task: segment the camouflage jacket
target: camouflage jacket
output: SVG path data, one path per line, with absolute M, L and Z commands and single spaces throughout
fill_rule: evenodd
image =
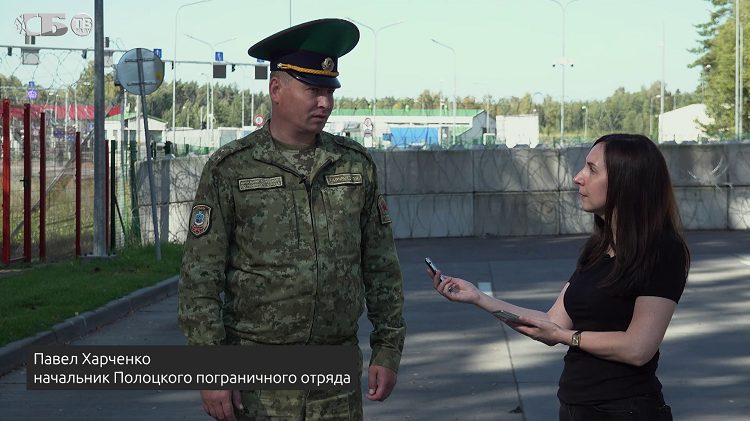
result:
M 367 304 L 368 316 L 374 328 L 370 338 L 372 353 L 371 363 L 398 370 L 407 326 L 402 316 L 403 302 L 402 277 L 393 239 L 389 215 L 378 186 L 376 167 L 368 152 L 352 140 L 322 132 L 318 139 L 319 152 L 310 178 L 298 174 L 276 149 L 267 124 L 262 129 L 222 147 L 213 154 L 204 167 L 191 216 L 180 275 L 178 320 L 182 331 L 193 345 L 227 344 L 229 338 L 238 338 L 260 344 L 310 344 L 329 345 L 357 343 L 358 320 Z M 225 292 L 225 302 L 222 307 L 220 292 Z

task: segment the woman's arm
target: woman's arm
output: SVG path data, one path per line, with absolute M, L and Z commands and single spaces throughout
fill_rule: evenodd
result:
M 445 276 L 445 281 L 440 281 L 441 270 L 434 274 L 431 270 L 427 269 L 428 274 L 433 278 L 433 285 L 438 292 L 450 300 L 458 302 L 471 303 L 491 313 L 500 310 L 508 311 L 517 315 L 553 323 L 562 328 L 572 328 L 572 323 L 565 310 L 563 303 L 563 296 L 569 284 L 566 284 L 551 309 L 546 313 L 539 311 L 517 306 L 490 296 L 480 291 L 471 283 L 462 279 Z
M 589 353 L 603 359 L 641 366 L 651 360 L 659 348 L 677 304 L 670 299 L 652 296 L 641 296 L 636 299 L 633 316 L 626 332 L 602 332 L 584 331 L 580 336 L 579 348 Z M 515 330 L 534 339 L 549 345 L 559 343 L 571 345 L 572 336 L 575 331 L 569 328 L 563 329 L 551 324 L 530 318 L 524 320 L 533 324 L 537 327 L 516 326 Z
M 625 363 L 637 366 L 642 366 L 651 360 L 660 346 L 677 305 L 674 301 L 666 298 L 653 296 L 641 296 L 636 299 L 633 316 L 626 332 L 585 332 L 581 334 L 580 345 L 581 349 L 603 359 Z M 570 337 L 566 343 L 570 343 Z

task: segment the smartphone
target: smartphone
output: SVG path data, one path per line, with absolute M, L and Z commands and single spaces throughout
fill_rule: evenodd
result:
M 506 322 L 510 322 L 523 325 L 530 326 L 534 326 L 523 321 L 516 315 L 510 312 L 503 310 L 499 310 L 491 313 L 491 314 L 502 321 Z
M 435 273 L 437 273 L 438 269 L 435 266 L 429 257 L 428 257 L 424 259 L 429 268 Z M 441 273 L 440 278 L 440 280 L 441 282 L 445 280 L 444 276 Z

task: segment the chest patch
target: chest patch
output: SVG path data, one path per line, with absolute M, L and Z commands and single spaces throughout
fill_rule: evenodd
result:
M 208 232 L 210 228 L 211 220 L 211 207 L 207 205 L 198 204 L 193 207 L 192 214 L 190 229 L 191 233 L 197 237 L 202 235 Z
M 277 177 L 260 178 L 238 179 L 238 187 L 241 192 L 250 190 L 267 189 L 283 187 L 284 185 L 283 176 L 275 176 Z
M 363 179 L 362 174 L 352 173 L 350 174 L 341 174 L 327 175 L 325 176 L 326 182 L 328 186 L 349 185 L 359 185 L 363 184 Z

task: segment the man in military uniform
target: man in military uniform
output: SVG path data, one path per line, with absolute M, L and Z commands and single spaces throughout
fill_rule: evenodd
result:
M 322 131 L 333 108 L 333 91 L 341 86 L 337 78 L 338 58 L 351 51 L 359 40 L 359 31 L 351 22 L 335 19 L 324 19 L 295 26 L 265 39 L 249 49 L 249 56 L 272 61 L 269 91 L 272 102 L 272 117 L 262 128 L 217 150 L 205 165 L 195 199 L 179 282 L 179 325 L 191 345 L 357 345 L 358 319 L 366 307 L 374 329 L 369 340 L 373 352 L 368 372 L 368 400 L 385 401 L 395 386 L 406 330 L 402 315 L 403 299 L 402 279 L 386 204 L 378 186 L 376 166 L 367 151 L 354 141 Z M 218 420 L 362 420 L 362 391 L 219 391 L 200 391 L 205 411 Z M 219 293 L 225 293 L 223 305 Z

